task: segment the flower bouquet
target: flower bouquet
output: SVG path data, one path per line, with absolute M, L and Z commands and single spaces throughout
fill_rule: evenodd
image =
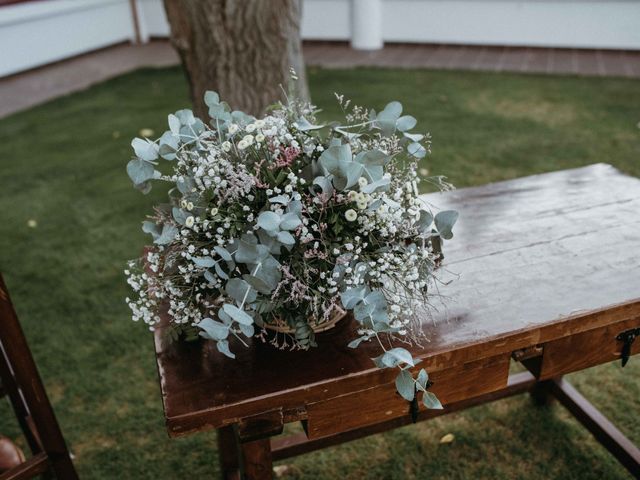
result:
M 442 190 L 450 187 L 441 177 L 420 177 L 417 162 L 429 152 L 429 137 L 415 132 L 416 118 L 402 114 L 402 104 L 393 101 L 379 112 L 352 105 L 336 94 L 345 121 L 319 125 L 314 106 L 294 98 L 271 107 L 261 119 L 231 109 L 211 90 L 204 96 L 211 120 L 207 124 L 185 109 L 168 116 L 169 129 L 156 141 L 138 138 L 131 141 L 135 156 L 127 165 L 127 171 L 136 188 L 148 193 L 152 180 L 169 183 L 169 203 L 157 207 L 141 229 L 153 237 L 153 245 L 141 260 L 131 261 L 125 273 L 136 297 L 127 300 L 134 320 L 142 320 L 152 328 L 160 321 L 161 306 L 168 316 L 167 335 L 171 340 L 204 338 L 213 341 L 221 353 L 234 359 L 233 351 L 255 336 L 282 349 L 307 349 L 314 346 L 316 333 L 329 328 L 348 313 L 358 322 L 357 336 L 348 345 L 354 349 L 362 342 L 378 342 L 381 354 L 372 361 L 381 368 L 399 368 L 396 386 L 403 398 L 415 402 L 420 391 L 427 408 L 442 408 L 430 391 L 427 372 L 421 369 L 415 377 L 409 371 L 416 363 L 406 348 L 394 347 L 384 337 L 411 345 L 420 342 L 422 320 L 429 311 L 443 239 L 449 239 L 458 213 L 451 211 L 435 212 L 419 198 L 418 183 L 426 179 Z M 171 163 L 168 174 L 157 170 L 161 158 Z

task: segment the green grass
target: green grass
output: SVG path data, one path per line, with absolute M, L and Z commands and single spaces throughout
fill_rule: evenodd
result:
M 162 133 L 167 113 L 188 105 L 185 81 L 179 69 L 141 70 L 0 121 L 1 165 L 0 270 L 4 272 L 13 299 L 82 477 L 94 479 L 130 478 L 135 479 L 216 478 L 218 472 L 214 433 L 205 433 L 169 441 L 165 432 L 150 335 L 142 326 L 130 322 L 123 298 L 128 294 L 122 271 L 126 259 L 137 256 L 146 240 L 138 227 L 146 212 L 164 196 L 158 189 L 145 198 L 131 187 L 123 168 L 130 156 L 129 141 L 143 126 Z M 338 115 L 332 92 L 343 92 L 357 103 L 378 108 L 396 98 L 433 134 L 433 153 L 424 163 L 432 172 L 446 174 L 458 187 L 605 161 L 633 175 L 640 176 L 640 82 L 633 80 L 426 71 L 313 69 L 309 73 L 314 99 L 327 116 Z M 287 461 L 290 478 L 400 478 L 544 478 L 627 479 L 624 470 L 560 407 L 534 408 L 526 395 Z M 640 361 L 637 357 L 623 370 L 611 363 L 570 377 L 575 384 L 634 441 L 640 444 Z M 0 406 L 0 431 L 16 438 L 18 430 L 4 401 Z M 452 444 L 440 445 L 439 438 L 450 431 L 456 437 Z M 27 221 L 36 220 L 37 228 L 29 228 Z

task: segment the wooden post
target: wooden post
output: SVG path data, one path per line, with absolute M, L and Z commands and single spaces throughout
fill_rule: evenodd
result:
M 222 477 L 225 480 L 234 480 L 239 478 L 239 456 L 238 443 L 233 425 L 230 425 L 217 430 L 217 441 Z
M 271 445 L 269 437 L 262 439 L 240 444 L 241 456 L 241 478 L 244 480 L 268 480 L 272 479 L 273 471 Z

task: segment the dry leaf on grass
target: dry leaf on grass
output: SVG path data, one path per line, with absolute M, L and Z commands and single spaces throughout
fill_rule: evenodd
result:
M 448 433 L 441 437 L 440 442 L 442 444 L 448 444 L 453 442 L 455 438 L 453 434 L 452 433 Z

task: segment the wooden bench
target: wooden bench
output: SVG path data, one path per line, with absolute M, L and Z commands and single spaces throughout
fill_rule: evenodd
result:
M 446 408 L 442 411 L 419 410 L 418 421 L 531 390 L 539 400 L 553 394 L 634 476 L 640 476 L 640 451 L 565 381 L 563 375 L 639 352 L 640 341 L 631 342 L 640 320 L 640 180 L 621 173 L 609 165 L 599 164 L 583 168 L 546 174 L 424 197 L 439 208 L 453 208 L 461 212 L 454 239 L 446 243 L 444 277 L 455 281 L 441 289 L 446 306 L 432 319 L 424 319 L 424 331 L 431 342 L 411 349 L 435 383 L 432 388 Z M 272 478 L 272 462 L 411 423 L 408 403 L 395 393 L 395 371 L 376 369 L 370 359 L 379 354 L 375 345 L 361 345 L 356 351 L 345 346 L 353 336 L 354 323 L 347 321 L 318 337 L 319 347 L 307 352 L 281 352 L 255 340 L 248 349 L 236 348 L 236 361 L 222 357 L 210 343 L 163 345 L 161 328 L 155 335 L 158 369 L 168 432 L 172 438 L 211 428 L 217 429 L 224 478 Z M 278 436 L 286 423 L 302 421 L 306 433 L 287 437 Z M 510 359 L 521 361 L 529 371 L 509 376 Z

